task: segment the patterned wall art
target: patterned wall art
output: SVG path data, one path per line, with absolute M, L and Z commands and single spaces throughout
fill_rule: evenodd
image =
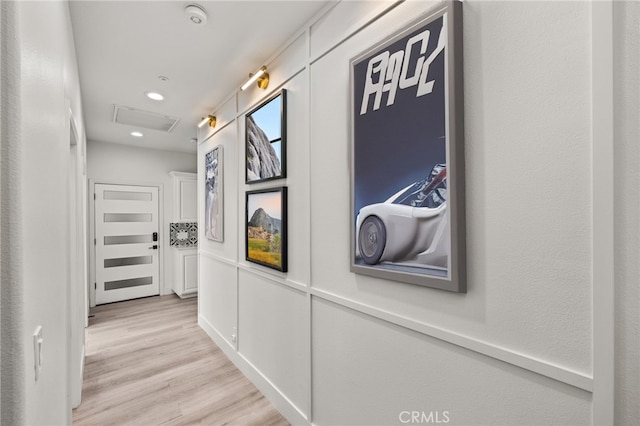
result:
M 178 248 L 188 248 L 197 247 L 198 243 L 198 227 L 197 222 L 183 222 L 181 223 L 170 223 L 170 246 Z

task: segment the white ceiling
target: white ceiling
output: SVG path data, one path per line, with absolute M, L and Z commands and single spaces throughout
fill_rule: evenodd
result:
M 255 71 L 296 31 L 329 1 L 103 1 L 71 0 L 70 8 L 78 61 L 85 123 L 88 140 L 116 143 L 156 149 L 196 153 L 196 144 L 189 141 L 196 136 L 196 126 L 202 116 L 206 116 L 247 79 L 248 73 Z M 136 128 L 112 122 L 114 104 L 180 118 L 180 121 L 170 133 L 155 130 L 139 129 L 145 136 L 137 139 L 129 134 Z M 208 22 L 204 25 L 196 25 L 190 22 L 183 11 L 188 4 L 199 4 L 208 12 Z M 158 91 L 166 97 L 160 103 L 145 97 L 146 91 Z M 158 76 L 167 76 L 169 81 L 161 81 Z

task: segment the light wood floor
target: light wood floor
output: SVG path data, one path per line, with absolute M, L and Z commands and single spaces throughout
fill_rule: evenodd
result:
M 195 298 L 183 300 L 173 295 L 141 299 L 99 306 L 93 309 L 88 328 L 82 403 L 73 413 L 74 425 L 237 425 L 288 425 L 288 423 L 259 391 L 242 374 L 197 324 L 197 302 Z

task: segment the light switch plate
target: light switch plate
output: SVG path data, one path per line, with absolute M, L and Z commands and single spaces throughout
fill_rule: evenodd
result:
M 35 381 L 38 381 L 43 360 L 42 352 L 43 338 L 42 325 L 38 325 L 33 335 L 34 355 L 34 361 Z

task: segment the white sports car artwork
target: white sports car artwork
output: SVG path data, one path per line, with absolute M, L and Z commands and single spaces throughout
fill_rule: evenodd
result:
M 402 189 L 384 202 L 368 205 L 360 209 L 356 222 L 356 263 L 374 265 L 387 264 L 398 264 L 446 271 L 448 267 L 448 259 L 450 248 L 448 228 L 446 170 L 446 164 L 436 164 L 425 179 L 414 183 Z

